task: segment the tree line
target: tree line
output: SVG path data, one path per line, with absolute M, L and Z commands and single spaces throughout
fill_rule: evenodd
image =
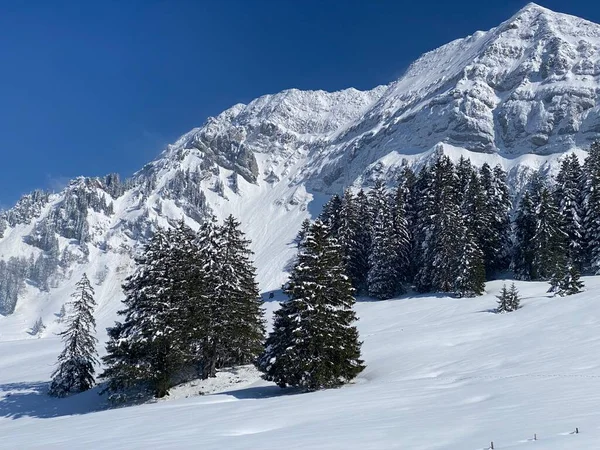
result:
M 578 292 L 582 285 L 579 279 L 581 273 L 597 273 L 600 269 L 600 143 L 594 143 L 583 166 L 574 153 L 565 157 L 554 180 L 537 171 L 513 200 L 507 182 L 507 173 L 498 165 L 493 168 L 484 163 L 479 170 L 463 157 L 456 164 L 442 154 L 416 174 L 410 167 L 404 167 L 393 189 L 388 189 L 383 181 L 377 180 L 369 192 L 347 189 L 342 196 L 334 195 L 324 206 L 319 218 L 329 226 L 334 237 L 339 240 L 347 273 L 357 293 L 381 299 L 387 299 L 403 293 L 411 286 L 420 292 L 446 292 L 468 297 L 483 294 L 486 281 L 512 270 L 517 279 L 550 281 L 552 291 L 562 296 Z M 304 231 L 310 224 L 305 221 L 296 241 L 302 242 Z
M 205 221 L 196 232 L 181 222 L 170 230 L 158 230 L 136 259 L 136 270 L 124 283 L 124 308 L 117 313 L 123 318 L 110 329 L 106 356 L 102 358 L 106 368 L 100 376 L 111 400 L 119 402 L 145 398 L 150 394 L 162 398 L 175 385 L 190 379 L 215 377 L 219 368 L 254 363 L 263 372 L 266 379 L 274 381 L 280 386 L 298 386 L 308 391 L 336 386 L 348 382 L 364 369 L 355 322 L 353 289 L 346 276 L 340 247 L 327 226 L 318 220 L 307 229 L 306 239 L 285 289 L 289 299 L 275 315 L 274 330 L 265 341 L 264 314 L 248 242 L 241 231 L 239 222 L 230 215 L 221 226 L 214 219 Z M 77 287 L 67 320 L 67 329 L 61 334 L 65 343 L 49 393 L 59 397 L 89 389 L 93 384 L 96 359 L 93 312 L 93 291 L 85 275 Z

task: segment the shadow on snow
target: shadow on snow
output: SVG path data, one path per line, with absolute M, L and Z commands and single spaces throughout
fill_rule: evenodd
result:
M 48 395 L 49 382 L 20 382 L 18 383 L 0 384 L 0 418 L 20 419 L 24 417 L 45 418 L 52 418 L 64 416 L 85 414 L 98 411 L 103 409 L 98 387 L 82 393 L 63 398 L 55 398 Z

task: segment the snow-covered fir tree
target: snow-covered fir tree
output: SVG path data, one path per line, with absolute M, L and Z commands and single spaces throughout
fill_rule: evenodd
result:
M 340 226 L 340 221 L 341 219 L 340 214 L 342 206 L 342 199 L 335 193 L 328 201 L 324 206 L 322 211 L 320 215 L 319 214 L 319 219 L 328 226 L 332 234 L 337 237 Z
M 196 249 L 193 256 L 194 260 L 194 282 L 193 291 L 189 294 L 193 302 L 191 308 L 193 320 L 195 326 L 192 341 L 199 350 L 197 358 L 203 379 L 216 376 L 216 371 L 219 366 L 225 352 L 225 337 L 228 318 L 227 302 L 220 293 L 223 281 L 221 277 L 222 269 L 222 243 L 216 218 L 213 216 L 204 221 L 200 228 L 194 241 Z
M 219 276 L 221 280 L 217 295 L 221 297 L 227 311 L 226 323 L 221 335 L 222 351 L 218 365 L 232 365 L 247 364 L 254 361 L 262 351 L 265 331 L 262 303 L 256 278 L 256 271 L 251 260 L 252 253 L 249 247 L 250 241 L 245 238 L 238 222 L 231 214 L 219 229 L 221 251 L 220 272 Z
M 353 286 L 358 293 L 367 293 L 367 277 L 369 270 L 369 256 L 371 249 L 372 225 L 371 210 L 369 200 L 365 192 L 361 190 L 355 195 L 348 189 L 343 197 L 340 217 L 339 242 L 342 248 L 342 252 L 347 275 L 348 275 Z
M 408 266 L 405 273 L 405 281 L 412 281 L 414 277 L 417 259 L 414 253 L 416 232 L 416 227 L 418 216 L 418 198 L 416 190 L 417 177 L 411 167 L 403 166 L 399 179 L 396 196 L 401 196 L 404 207 L 405 220 L 406 224 L 406 230 L 408 237 L 408 244 L 406 249 Z
M 562 227 L 562 221 L 552 195 L 548 187 L 544 186 L 541 190 L 538 198 L 538 202 L 535 206 L 535 233 L 532 239 L 533 245 L 533 257 L 531 275 L 532 279 L 541 279 L 546 280 L 550 279 L 557 270 L 564 266 L 566 258 L 566 242 L 567 236 Z
M 463 233 L 461 237 L 462 246 L 454 289 L 457 294 L 462 297 L 472 297 L 482 295 L 485 289 L 485 270 L 484 257 L 483 253 L 479 247 L 477 240 L 471 231 L 467 226 L 463 226 Z
M 461 244 L 457 237 L 461 235 L 462 225 L 456 176 L 453 164 L 447 156 L 440 156 L 431 169 L 431 181 L 425 192 L 421 217 L 422 234 L 423 240 L 420 244 L 420 249 L 423 253 L 421 265 L 415 280 L 417 288 L 421 291 L 436 291 L 449 292 L 453 291 L 456 278 L 461 251 Z
M 145 247 L 143 252 L 135 258 L 136 270 L 123 284 L 125 308 L 117 313 L 125 319 L 108 330 L 109 340 L 107 347 L 107 354 L 103 359 L 107 369 L 100 376 L 108 381 L 107 390 L 115 400 L 125 398 L 129 390 L 137 388 L 150 391 L 158 398 L 165 396 L 172 385 L 174 376 L 184 364 L 188 350 L 185 346 L 188 329 L 181 322 L 188 317 L 188 299 L 185 287 L 189 279 L 188 275 L 181 265 L 186 262 L 185 251 L 178 251 L 184 243 L 183 238 L 179 233 L 159 229 Z M 179 246 L 172 245 L 176 241 Z
M 582 192 L 582 169 L 577 156 L 574 153 L 565 157 L 562 161 L 560 170 L 556 178 L 556 184 L 554 188 L 554 192 L 555 202 L 558 206 L 558 210 L 562 220 L 563 229 L 567 235 L 568 244 L 567 249 L 567 257 L 580 271 L 583 266 L 585 242 L 584 237 L 582 206 L 583 199 Z
M 494 233 L 494 239 L 495 251 L 489 255 L 490 261 L 486 263 L 486 271 L 490 277 L 499 272 L 505 271 L 509 269 L 511 258 L 511 231 L 510 214 L 512 207 L 512 202 L 510 192 L 507 181 L 507 175 L 500 165 L 496 165 L 493 169 L 492 185 L 490 190 L 487 193 L 487 200 L 490 206 L 490 225 Z
M 585 180 L 583 186 L 584 231 L 586 243 L 584 265 L 590 269 L 595 274 L 600 274 L 600 141 L 596 141 L 591 146 L 584 164 L 583 169 Z
M 310 219 L 305 219 L 302 223 L 299 231 L 296 237 L 295 241 L 298 247 L 302 245 L 310 227 L 311 223 Z
M 513 259 L 513 270 L 517 278 L 523 280 L 530 280 L 532 277 L 534 254 L 534 244 L 533 239 L 536 232 L 536 225 L 535 210 L 530 193 L 526 191 L 520 201 L 514 226 L 514 239 L 515 241 Z
M 372 213 L 374 217 L 372 228 L 371 243 L 371 250 L 369 256 L 369 271 L 367 276 L 368 292 L 370 296 L 380 299 L 389 299 L 397 293 L 402 292 L 402 288 L 398 274 L 399 255 L 398 254 L 399 246 L 395 236 L 395 226 L 391 208 L 389 195 L 383 182 L 378 181 L 369 195 Z
M 63 397 L 69 394 L 83 392 L 93 387 L 95 381 L 94 376 L 95 370 L 94 366 L 98 363 L 96 345 L 94 310 L 96 305 L 94 298 L 94 291 L 87 276 L 83 274 L 82 278 L 76 285 L 75 291 L 72 295 L 72 300 L 69 304 L 69 314 L 65 319 L 66 329 L 59 334 L 64 344 L 64 348 L 58 358 L 58 366 L 52 376 L 52 380 L 49 391 L 50 396 Z
M 508 290 L 505 283 L 498 297 L 498 304 L 496 312 L 501 313 L 511 312 L 519 309 L 520 305 L 520 299 L 518 291 L 514 283 L 513 282 Z
M 561 297 L 576 294 L 582 292 L 584 285 L 580 278 L 580 274 L 577 268 L 573 265 L 569 265 L 564 271 L 563 277 L 559 280 L 554 292 Z
M 410 259 L 411 253 L 411 238 L 409 230 L 409 226 L 407 208 L 407 201 L 410 196 L 406 186 L 400 184 L 396 190 L 392 209 L 394 229 L 393 236 L 393 244 L 396 255 L 396 260 L 395 265 L 397 277 L 400 282 L 407 282 L 412 281 L 411 272 L 411 263 Z
M 257 364 L 267 380 L 273 381 L 281 387 L 298 386 L 308 391 L 339 386 L 355 378 L 364 368 L 363 362 L 360 358 L 360 345 L 357 329 L 353 324 L 357 318 L 353 310 L 354 299 L 350 282 L 345 274 L 340 247 L 336 239 L 332 237 L 327 226 L 318 219 L 311 227 L 305 246 L 300 251 L 298 260 L 285 287 L 285 293 L 290 297 L 275 313 L 273 332 L 268 337 L 265 350 Z

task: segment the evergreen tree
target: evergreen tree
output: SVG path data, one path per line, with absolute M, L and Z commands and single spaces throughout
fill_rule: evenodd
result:
M 406 281 L 410 281 L 414 278 L 416 265 L 418 260 L 414 252 L 416 245 L 416 238 L 417 232 L 416 228 L 418 217 L 418 209 L 417 178 L 413 170 L 406 166 L 403 166 L 398 184 L 397 199 L 397 203 L 402 201 L 404 206 L 404 215 L 406 223 L 406 231 L 408 239 L 408 243 L 406 247 L 406 258 L 408 264 L 403 279 Z
M 459 196 L 458 197 L 456 176 L 453 164 L 448 157 L 441 155 L 431 169 L 431 180 L 424 193 L 423 206 L 420 217 L 420 226 L 422 227 L 420 247 L 422 254 L 420 267 L 415 279 L 415 283 L 418 289 L 425 292 L 430 290 L 448 292 L 453 291 L 455 284 L 461 251 L 461 243 L 456 237 L 461 235 L 463 223 L 460 213 Z
M 510 296 L 507 288 L 505 284 L 504 284 L 499 296 L 497 296 L 498 300 L 498 304 L 496 312 L 503 313 L 512 311 L 512 308 L 510 300 Z
M 461 155 L 456 166 L 457 189 L 458 199 L 460 203 L 464 202 L 466 197 L 468 197 L 467 190 L 471 183 L 473 177 L 476 173 L 471 163 L 470 159 L 466 158 Z
M 517 288 L 513 282 L 508 290 L 504 284 L 499 296 L 497 296 L 498 300 L 498 306 L 496 312 L 500 313 L 511 312 L 519 309 L 520 305 L 520 299 Z
M 536 223 L 534 206 L 529 192 L 525 191 L 518 208 L 514 231 L 515 239 L 515 250 L 513 262 L 513 268 L 516 278 L 523 280 L 530 280 L 532 277 L 534 254 L 534 244 L 533 239 L 536 233 Z
M 488 164 L 484 163 L 480 170 L 481 185 L 485 199 L 481 213 L 481 221 L 486 225 L 479 230 L 480 238 L 480 243 L 486 263 L 486 272 L 489 279 L 495 273 L 507 269 L 509 261 L 510 237 L 510 226 L 509 213 L 511 206 L 505 172 L 498 166 L 492 170 Z
M 521 301 L 517 288 L 513 281 L 509 290 L 509 304 L 511 308 L 511 311 L 514 311 L 520 308 L 520 301 Z
M 342 209 L 342 223 L 340 233 L 341 244 L 343 248 L 343 252 L 346 271 L 356 292 L 361 293 L 366 293 L 368 289 L 367 277 L 369 270 L 369 255 L 371 251 L 372 224 L 371 211 L 369 200 L 362 189 L 354 196 L 345 196 Z
M 305 245 L 300 252 L 297 263 L 285 288 L 285 293 L 290 297 L 275 314 L 274 329 L 267 339 L 265 352 L 258 361 L 258 366 L 267 380 L 273 381 L 281 387 L 298 386 L 309 391 L 338 386 L 355 378 L 365 367 L 360 359 L 360 345 L 357 328 L 352 325 L 357 318 L 352 309 L 354 302 L 351 285 L 344 271 L 340 246 L 323 223 L 318 219 L 312 226 Z
M 398 243 L 395 238 L 395 226 L 390 204 L 388 193 L 383 182 L 378 181 L 370 193 L 371 209 L 374 217 L 371 240 L 371 251 L 369 255 L 369 270 L 367 278 L 369 295 L 379 299 L 389 299 L 402 289 L 398 275 L 399 264 Z
M 563 278 L 560 281 L 558 285 L 556 290 L 556 294 L 562 297 L 575 294 L 582 292 L 584 284 L 580 279 L 580 274 L 576 267 L 572 265 L 569 265 L 564 272 Z
M 583 199 L 584 227 L 586 246 L 584 259 L 585 261 L 584 265 L 590 269 L 594 274 L 600 274 L 600 141 L 596 141 L 591 146 L 584 164 L 583 170 L 585 179 L 583 185 Z
M 250 242 L 244 236 L 240 228 L 240 224 L 231 214 L 219 230 L 222 251 L 221 270 L 221 283 L 218 294 L 226 305 L 227 313 L 225 328 L 219 339 L 223 342 L 223 353 L 220 364 L 225 365 L 247 364 L 254 361 L 262 350 L 265 331 L 262 304 L 256 278 L 256 270 L 250 260 L 252 253 L 249 247 Z
M 562 222 L 553 198 L 548 187 L 543 187 L 540 193 L 538 203 L 535 210 L 535 222 L 536 226 L 535 233 L 532 240 L 533 244 L 532 278 L 549 280 L 561 266 L 565 264 L 566 252 L 566 235 L 562 229 Z
M 483 254 L 479 247 L 476 239 L 468 227 L 464 226 L 461 241 L 463 245 L 458 267 L 454 290 L 459 296 L 472 297 L 482 295 L 485 289 L 485 268 Z
M 486 271 L 489 277 L 495 273 L 508 270 L 510 265 L 511 247 L 511 235 L 510 212 L 512 208 L 512 202 L 507 181 L 507 175 L 500 165 L 496 165 L 493 170 L 492 189 L 488 194 L 488 200 L 490 204 L 490 225 L 494 232 L 494 245 L 495 251 L 483 257 L 491 257 L 486 266 Z
M 326 224 L 334 236 L 338 237 L 338 233 L 340 226 L 340 214 L 342 206 L 342 201 L 340 197 L 335 193 L 324 206 L 319 218 L 322 222 Z
M 409 230 L 407 207 L 407 198 L 409 195 L 404 185 L 400 184 L 397 189 L 395 195 L 393 208 L 392 212 L 393 216 L 393 245 L 396 255 L 396 260 L 394 264 L 398 283 L 411 281 L 411 269 L 410 254 L 411 238 Z
M 310 219 L 307 218 L 302 222 L 300 230 L 297 235 L 295 242 L 296 242 L 298 247 L 300 247 L 303 243 L 306 235 L 310 227 L 311 223 Z
M 201 369 L 201 375 L 203 379 L 216 376 L 216 370 L 222 362 L 226 347 L 225 338 L 228 326 L 228 303 L 221 291 L 223 287 L 223 244 L 214 215 L 203 222 L 194 241 L 195 249 L 193 257 L 195 261 L 190 264 L 193 268 L 194 280 L 192 291 L 189 295 L 191 300 L 191 316 L 196 325 L 192 334 L 192 340 L 198 350 L 197 361 Z
M 371 252 L 369 257 L 368 290 L 370 296 L 380 299 L 388 299 L 392 297 L 401 290 L 396 266 L 398 259 L 394 246 L 393 237 L 393 222 L 391 217 L 389 211 L 381 210 L 377 215 L 374 222 Z
M 556 179 L 556 185 L 554 190 L 555 202 L 558 206 L 558 210 L 561 217 L 563 226 L 567 236 L 568 242 L 567 257 L 577 268 L 581 269 L 583 265 L 584 251 L 584 235 L 582 211 L 582 197 L 581 193 L 582 175 L 582 170 L 578 158 L 575 154 L 571 154 L 563 159 L 560 170 Z
M 187 259 L 187 255 L 177 249 L 183 248 L 184 237 L 175 231 L 158 230 L 145 247 L 143 253 L 135 259 L 137 267 L 135 272 L 127 278 L 123 286 L 125 308 L 117 313 L 125 318 L 108 330 L 109 338 L 107 353 L 103 360 L 107 367 L 101 377 L 108 380 L 107 389 L 114 399 L 123 398 L 128 390 L 134 388 L 148 389 L 157 397 L 166 396 L 173 382 L 173 378 L 183 365 L 189 349 L 185 348 L 185 333 L 189 332 L 182 322 L 188 317 L 187 296 L 182 286 L 186 286 L 190 277 L 182 268 Z
M 67 329 L 59 334 L 65 346 L 58 358 L 58 366 L 52 376 L 52 380 L 49 392 L 51 396 L 63 397 L 71 393 L 83 392 L 91 388 L 94 384 L 94 365 L 98 363 L 96 348 L 97 340 L 94 335 L 96 323 L 93 314 L 96 303 L 93 297 L 94 291 L 85 273 L 81 280 L 77 283 L 75 291 L 72 295 L 73 300 L 69 303 L 70 313 L 66 318 Z

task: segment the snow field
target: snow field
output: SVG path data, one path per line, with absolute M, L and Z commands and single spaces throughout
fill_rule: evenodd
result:
M 264 383 L 249 366 L 205 382 L 194 382 L 174 389 L 169 399 L 137 406 L 108 410 L 96 390 L 65 399 L 51 399 L 43 392 L 61 345 L 57 337 L 0 342 L 0 435 L 4 436 L 0 448 L 158 448 L 271 449 L 288 448 L 351 449 L 484 449 L 493 441 L 496 449 L 528 449 L 537 433 L 536 449 L 593 449 L 600 438 L 597 408 L 600 398 L 600 361 L 596 357 L 600 349 L 600 308 L 596 305 L 600 278 L 587 276 L 585 293 L 563 298 L 549 298 L 546 283 L 518 282 L 523 308 L 513 313 L 499 315 L 491 313 L 503 281 L 488 282 L 486 296 L 473 299 L 457 299 L 439 295 L 410 295 L 387 301 L 362 301 L 356 304 L 366 369 L 353 384 L 337 389 L 306 394 Z M 570 435 L 578 426 L 580 434 Z M 268 303 L 269 312 L 276 304 Z

